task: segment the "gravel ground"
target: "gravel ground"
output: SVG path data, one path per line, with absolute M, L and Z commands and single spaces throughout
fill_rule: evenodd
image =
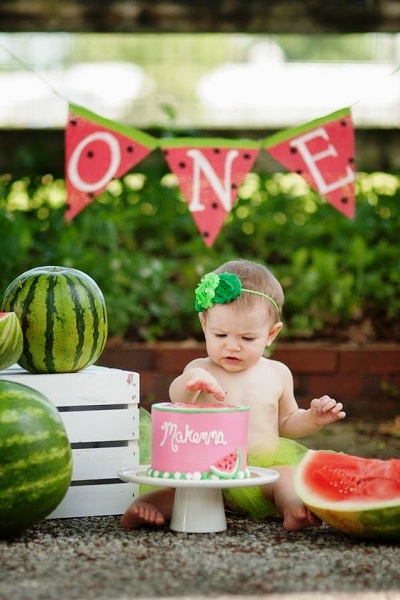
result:
M 285 532 L 279 520 L 257 521 L 227 515 L 227 532 L 211 534 L 185 534 L 173 532 L 166 526 L 159 529 L 145 528 L 134 531 L 121 530 L 118 517 L 95 517 L 45 521 L 19 537 L 8 541 L 0 541 L 0 600 L 128 600 L 132 598 L 215 598 L 229 600 L 231 596 L 261 598 L 271 600 L 400 600 L 400 544 L 364 542 L 351 539 L 325 525 L 295 533 Z M 375 423 L 358 423 L 344 422 L 326 429 L 306 441 L 309 447 L 330 449 L 379 458 L 400 458 L 400 438 L 398 427 L 389 422 L 383 429 Z
M 284 532 L 280 520 L 256 521 L 228 515 L 228 528 L 224 533 L 186 534 L 173 532 L 167 527 L 127 531 L 120 528 L 118 517 L 95 517 L 46 521 L 17 538 L 0 542 L 0 600 L 72 600 L 186 597 L 267 596 L 269 600 L 288 597 L 292 600 L 342 599 L 400 600 L 400 545 L 358 541 L 350 539 L 325 525 L 295 533 Z

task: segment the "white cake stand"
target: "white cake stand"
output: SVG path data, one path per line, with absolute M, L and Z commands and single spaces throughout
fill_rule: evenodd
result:
M 175 531 L 187 533 L 208 533 L 225 531 L 227 527 L 222 490 L 226 488 L 257 486 L 275 482 L 280 474 L 275 470 L 249 467 L 251 477 L 244 479 L 193 480 L 165 479 L 150 477 L 146 475 L 149 464 L 134 468 L 123 468 L 118 471 L 118 475 L 123 481 L 151 485 L 157 487 L 174 487 L 176 490 L 170 524 L 170 528 Z

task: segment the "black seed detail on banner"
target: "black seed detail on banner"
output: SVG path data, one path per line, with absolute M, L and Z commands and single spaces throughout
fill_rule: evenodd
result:
M 249 160 L 251 157 L 252 156 L 248 153 L 244 153 L 243 157 L 245 160 Z
M 213 151 L 215 154 L 218 154 L 222 151 L 218 148 L 214 148 Z
M 164 149 L 163 152 L 164 156 L 167 156 L 169 153 L 168 149 Z
M 346 127 L 347 125 L 347 121 L 343 120 L 340 122 L 340 124 L 342 127 Z
M 238 189 L 237 188 L 237 184 L 236 183 L 232 183 L 231 185 L 231 189 L 234 190 Z
M 304 172 L 300 169 L 296 170 L 296 172 L 298 175 L 302 175 L 303 173 Z
M 131 145 L 127 147 L 126 150 L 129 153 L 133 153 L 134 151 L 134 147 Z
M 348 203 L 348 199 L 347 197 L 343 197 L 342 196 L 341 201 L 343 204 L 347 204 Z
M 205 231 L 207 232 L 203 232 L 202 234 L 204 238 L 208 238 L 210 236 L 209 232 Z
M 92 158 L 94 157 L 94 152 L 89 150 L 87 153 L 87 157 L 91 159 Z
M 220 205 L 216 202 L 212 202 L 211 204 L 211 208 L 214 210 L 218 210 L 219 206 Z
M 351 156 L 348 160 L 349 164 L 353 164 L 355 163 L 355 159 L 352 157 Z
M 94 199 L 95 197 L 94 193 L 90 192 L 87 194 L 87 195 L 89 199 Z
M 70 120 L 70 124 L 74 126 L 76 126 L 78 123 L 77 119 L 73 118 L 71 119 Z
M 185 169 L 186 167 L 186 163 L 184 162 L 179 162 L 178 166 L 180 167 L 178 168 Z
M 298 152 L 297 148 L 293 147 L 290 147 L 290 153 L 292 154 L 296 154 Z

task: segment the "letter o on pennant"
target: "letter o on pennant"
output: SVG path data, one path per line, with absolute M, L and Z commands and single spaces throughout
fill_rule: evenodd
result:
M 70 181 L 75 188 L 83 192 L 93 192 L 107 185 L 116 173 L 121 161 L 121 155 L 118 140 L 110 132 L 96 132 L 89 135 L 80 141 L 75 148 L 70 158 L 68 166 L 68 172 Z M 82 180 L 78 170 L 78 164 L 81 154 L 86 146 L 94 140 L 99 140 L 105 142 L 110 148 L 111 159 L 107 170 L 101 179 L 96 182 L 89 183 Z

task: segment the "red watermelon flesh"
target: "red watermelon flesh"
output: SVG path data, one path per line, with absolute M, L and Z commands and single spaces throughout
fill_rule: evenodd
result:
M 221 478 L 228 479 L 235 478 L 240 468 L 241 462 L 241 453 L 240 449 L 236 449 L 235 451 L 231 452 L 210 466 L 210 472 L 215 475 Z
M 296 469 L 294 483 L 297 494 L 306 506 L 323 521 L 346 534 L 358 537 L 373 539 L 400 539 L 400 459 L 385 460 L 365 458 L 334 452 L 309 450 Z
M 236 147 L 225 140 L 206 140 L 201 146 L 190 140 L 186 142 L 178 140 L 179 148 L 172 144 L 176 141 L 163 140 L 162 144 L 165 158 L 171 170 L 177 177 L 181 191 L 187 202 L 195 222 L 203 238 L 204 242 L 208 247 L 212 246 L 220 230 L 227 215 L 236 201 L 239 188 L 242 184 L 245 177 L 252 167 L 259 152 L 259 144 L 250 142 L 239 142 Z
M 99 194 L 104 190 L 112 179 L 121 177 L 150 153 L 156 145 L 155 139 L 140 131 L 133 128 L 128 128 L 102 118 L 80 107 L 71 106 L 68 124 L 65 135 L 66 160 L 66 181 L 68 204 L 66 219 L 71 220 Z
M 325 452 L 321 451 L 304 469 L 303 476 L 305 483 L 311 486 L 312 490 L 321 496 L 326 502 L 366 502 L 389 501 L 396 497 L 400 499 L 400 459 L 384 460 L 353 457 L 349 460 L 349 456 L 344 454 Z

